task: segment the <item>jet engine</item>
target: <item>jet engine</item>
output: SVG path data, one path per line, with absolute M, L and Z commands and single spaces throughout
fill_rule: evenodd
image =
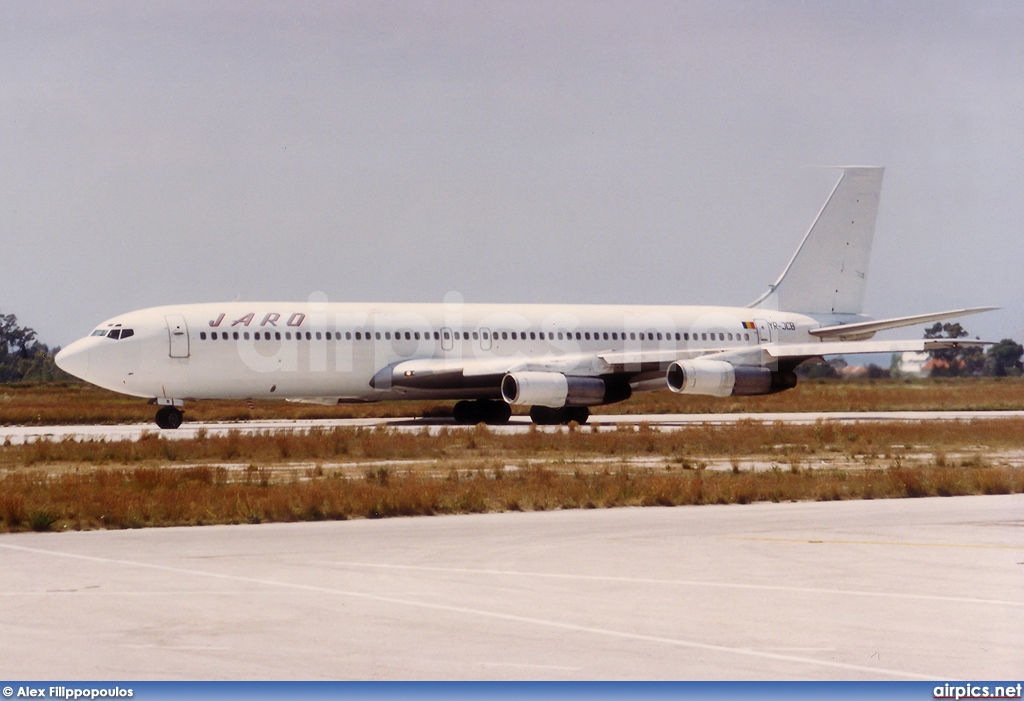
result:
M 501 383 L 501 395 L 508 404 L 516 406 L 540 406 L 558 408 L 568 405 L 577 406 L 587 406 L 605 403 L 607 390 L 605 381 L 600 378 L 571 376 L 553 372 L 525 371 L 505 374 Z
M 760 395 L 769 394 L 791 388 L 796 385 L 796 375 L 791 372 L 776 372 L 764 367 L 736 366 L 724 361 L 702 360 L 682 360 L 671 363 L 666 374 L 667 384 L 672 391 L 683 394 L 694 394 L 724 397 L 735 395 Z

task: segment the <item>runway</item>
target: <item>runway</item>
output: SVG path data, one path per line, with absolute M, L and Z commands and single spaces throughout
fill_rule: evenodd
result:
M 186 422 L 177 430 L 160 430 L 153 423 L 108 425 L 24 426 L 0 426 L 0 443 L 20 444 L 40 439 L 55 440 L 138 440 L 143 434 L 156 434 L 171 439 L 190 439 L 203 430 L 209 435 L 222 435 L 232 431 L 248 433 L 306 430 L 313 428 L 358 427 L 370 428 L 380 426 L 402 431 L 424 431 L 436 432 L 444 428 L 473 428 L 459 425 L 447 419 L 402 417 L 395 418 L 242 421 L 238 422 Z M 833 421 L 845 423 L 891 421 L 962 421 L 1024 418 L 1024 411 L 873 411 L 865 412 L 724 413 L 720 414 L 592 415 L 587 425 L 609 430 L 624 424 L 637 426 L 644 423 L 662 430 L 671 430 L 698 424 L 725 424 L 743 421 L 813 424 L 818 421 Z M 494 432 L 519 433 L 530 431 L 531 422 L 527 416 L 514 416 L 507 425 L 490 427 Z M 566 428 L 547 426 L 538 430 L 557 431 Z
M 1020 679 L 1024 674 L 1024 495 L 924 499 L 515 513 L 318 523 L 0 535 L 0 677 L 26 679 L 834 679 Z

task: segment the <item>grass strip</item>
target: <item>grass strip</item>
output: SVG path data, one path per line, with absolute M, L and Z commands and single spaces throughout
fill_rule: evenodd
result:
M 634 506 L 664 506 L 817 500 L 861 499 L 1018 493 L 1024 491 L 1024 469 L 1004 466 L 903 467 L 896 461 L 888 468 L 851 471 L 833 470 L 772 470 L 765 472 L 720 472 L 693 470 L 667 472 L 611 470 L 567 473 L 541 468 L 514 470 L 481 468 L 467 473 L 452 470 L 445 478 L 379 469 L 356 478 L 337 475 L 292 477 L 276 480 L 257 467 L 239 473 L 218 467 L 103 469 L 81 472 L 47 473 L 31 471 L 9 472 L 0 477 L 0 531 L 4 532 L 304 521 L 422 515 Z
M 139 440 L 40 440 L 25 444 L 0 446 L 0 467 L 11 469 L 29 466 L 85 463 L 129 465 L 156 462 L 173 464 L 215 462 L 249 462 L 261 465 L 282 462 L 381 459 L 431 459 L 525 456 L 575 460 L 584 457 L 665 456 L 680 460 L 705 456 L 769 455 L 782 458 L 831 453 L 888 457 L 905 452 L 963 449 L 1017 449 L 1024 443 L 1024 419 L 1012 418 L 999 420 L 843 423 L 823 421 L 805 425 L 743 421 L 734 424 L 685 426 L 668 432 L 646 425 L 620 425 L 614 430 L 599 430 L 592 426 L 555 430 L 531 429 L 524 433 L 508 433 L 481 425 L 473 428 L 407 431 L 383 427 L 369 429 L 345 427 L 248 434 L 233 431 L 213 437 L 202 432 L 194 439 L 167 439 L 155 432 L 146 434 Z

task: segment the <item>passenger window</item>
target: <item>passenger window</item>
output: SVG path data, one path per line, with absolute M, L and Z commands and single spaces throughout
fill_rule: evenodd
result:
M 200 334 L 199 335 L 201 340 L 205 340 L 207 339 L 207 335 L 206 332 L 200 332 Z
M 725 339 L 725 334 L 723 333 L 719 333 L 719 339 L 720 341 L 724 341 Z
M 685 341 L 690 341 L 688 332 L 684 332 L 683 337 Z
M 488 332 L 484 331 L 486 332 L 482 332 L 482 339 L 485 340 L 489 340 L 489 336 Z
M 501 331 L 501 336 L 502 340 L 508 340 L 508 333 L 503 331 L 502 333 Z
M 559 331 L 557 334 L 558 341 L 559 340 L 564 340 L 563 337 L 563 332 Z
M 357 331 L 356 333 L 355 331 L 355 340 L 362 340 L 362 337 L 361 332 Z
M 536 336 L 535 332 L 530 332 L 529 337 L 530 335 L 530 340 L 536 340 Z
M 472 331 L 472 339 L 474 340 L 478 340 L 478 332 L 474 331 L 473 333 Z
M 274 333 L 275 337 L 275 340 L 281 340 L 281 336 L 280 332 L 276 332 Z
M 658 342 L 659 341 L 662 341 L 663 339 L 661 331 L 656 334 Z
M 311 332 L 307 331 L 305 333 L 305 339 L 308 340 L 312 340 L 312 336 Z
M 434 340 L 439 340 L 440 338 L 439 332 L 435 331 L 434 330 L 433 335 Z
M 244 339 L 245 340 L 250 340 L 250 335 L 247 331 L 243 333 Z
M 218 333 L 216 332 L 211 332 L 211 339 L 214 340 L 218 340 Z
M 450 335 L 449 332 L 445 331 L 444 333 L 443 331 L 443 337 L 445 340 L 449 340 L 450 339 Z
M 634 332 L 630 332 L 629 337 L 630 335 L 630 340 L 636 340 L 636 333 Z
M 731 333 L 728 334 L 728 339 L 729 341 L 733 341 L 733 334 Z
M 701 340 L 707 340 L 707 335 L 706 333 L 702 333 L 701 336 Z
M 285 332 L 285 339 L 287 340 L 291 340 L 292 338 L 291 332 Z
M 581 332 L 577 332 L 579 331 L 575 332 L 575 339 L 578 340 L 582 340 L 582 336 Z

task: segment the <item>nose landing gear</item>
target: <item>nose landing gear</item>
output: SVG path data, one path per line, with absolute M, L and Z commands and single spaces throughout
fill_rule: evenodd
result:
M 183 418 L 182 411 L 176 407 L 172 406 L 163 406 L 157 411 L 155 419 L 157 426 L 162 429 L 175 429 L 181 426 Z

